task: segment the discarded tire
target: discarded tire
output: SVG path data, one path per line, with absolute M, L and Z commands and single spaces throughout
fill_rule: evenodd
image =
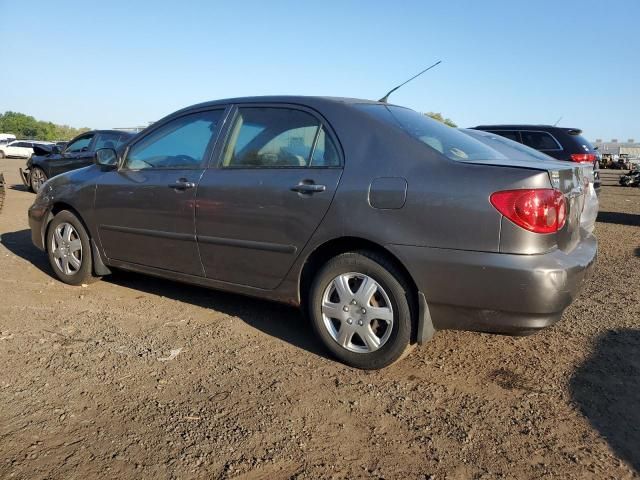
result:
M 2 208 L 4 202 L 5 194 L 5 181 L 2 173 L 0 173 L 0 210 L 1 212 Z

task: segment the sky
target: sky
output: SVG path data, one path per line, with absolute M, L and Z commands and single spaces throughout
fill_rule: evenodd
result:
M 439 59 L 443 63 L 394 93 L 389 101 L 423 112 L 441 112 L 461 126 L 500 123 L 554 123 L 561 117 L 560 126 L 582 128 L 588 139 L 640 139 L 640 0 L 627 0 L 445 1 L 250 1 L 64 1 L 0 0 L 0 113 L 9 110 L 76 127 L 106 128 L 145 125 L 185 106 L 204 101 L 239 96 L 279 94 L 324 95 L 378 99 L 395 86 Z

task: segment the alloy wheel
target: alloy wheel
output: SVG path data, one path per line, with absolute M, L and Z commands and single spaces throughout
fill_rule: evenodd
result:
M 38 168 L 35 168 L 31 173 L 31 185 L 33 190 L 37 193 L 45 182 L 46 182 L 46 178 L 44 172 Z

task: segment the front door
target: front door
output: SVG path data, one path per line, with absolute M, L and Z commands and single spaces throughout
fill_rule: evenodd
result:
M 48 170 L 47 174 L 50 177 L 91 164 L 93 160 L 93 153 L 90 148 L 94 137 L 94 133 L 90 133 L 78 137 L 68 144 L 62 153 L 49 156 L 47 160 Z
M 196 222 L 198 242 L 206 276 L 216 280 L 266 289 L 273 289 L 281 282 L 323 218 L 331 203 L 342 172 L 342 160 L 331 133 L 316 115 L 311 112 L 293 107 L 260 106 L 239 108 L 227 136 L 228 140 L 221 153 L 218 165 L 206 170 L 198 188 Z
M 129 147 L 118 170 L 106 173 L 97 186 L 95 209 L 101 243 L 106 256 L 110 259 L 193 275 L 202 276 L 203 271 L 199 256 L 195 237 L 194 222 L 196 188 L 212 150 L 218 131 L 218 125 L 224 114 L 223 108 L 189 114 L 168 121 L 137 140 Z

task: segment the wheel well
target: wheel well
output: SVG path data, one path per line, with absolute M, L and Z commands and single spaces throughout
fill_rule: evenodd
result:
M 70 211 L 72 213 L 77 217 L 82 224 L 91 240 L 91 233 L 82 217 L 76 209 L 70 205 L 66 203 L 62 202 L 58 202 L 53 205 L 48 218 L 46 226 L 44 229 L 43 235 L 45 241 L 48 231 L 49 225 L 54 216 L 60 212 L 64 210 Z
M 397 268 L 403 275 L 411 290 L 409 294 L 416 313 L 418 312 L 417 303 L 418 288 L 409 272 L 399 259 L 389 251 L 380 245 L 369 240 L 357 237 L 343 237 L 326 242 L 315 249 L 307 259 L 301 273 L 299 285 L 299 296 L 303 304 L 306 303 L 307 297 L 314 277 L 319 268 L 323 265 L 330 259 L 340 254 L 353 251 L 364 250 L 371 251 L 383 256 Z

